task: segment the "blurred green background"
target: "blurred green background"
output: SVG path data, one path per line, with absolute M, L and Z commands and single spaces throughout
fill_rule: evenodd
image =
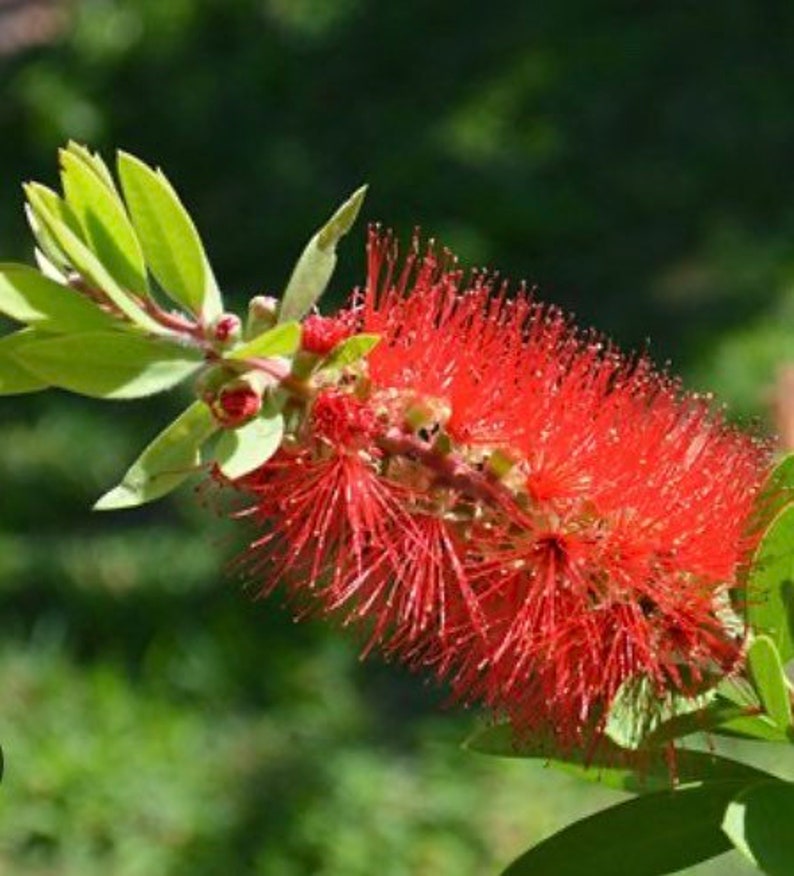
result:
M 794 332 L 794 51 L 794 6 L 787 2 L 663 3 L 375 0 L 0 0 L 0 258 L 30 260 L 19 183 L 28 178 L 55 183 L 55 149 L 71 137 L 107 151 L 119 145 L 163 166 L 191 208 L 226 292 L 241 304 L 251 293 L 278 292 L 303 241 L 338 201 L 364 179 L 373 186 L 364 213 L 409 235 L 415 224 L 458 251 L 465 264 L 495 266 L 615 337 L 626 348 L 647 347 L 697 388 L 715 390 L 740 420 L 764 419 L 776 366 L 788 357 Z M 277 598 L 253 603 L 229 566 L 246 539 L 189 490 L 145 510 L 96 517 L 87 510 L 169 415 L 164 403 L 100 404 L 52 393 L 0 401 L 0 734 L 8 762 L 0 797 L 0 873 L 27 876 L 262 874 L 266 876 L 485 876 L 573 817 L 618 799 L 530 764 L 499 762 L 459 751 L 476 717 L 444 706 L 444 693 L 395 667 L 357 661 L 355 643 L 316 622 L 295 626 Z M 345 243 L 335 293 L 340 297 L 363 277 L 363 223 Z M 750 871 L 728 857 L 692 873 L 734 875 Z

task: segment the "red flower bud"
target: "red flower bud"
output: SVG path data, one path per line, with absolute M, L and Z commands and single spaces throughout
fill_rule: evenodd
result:
M 262 400 L 260 394 L 248 383 L 241 380 L 229 384 L 221 389 L 211 404 L 212 411 L 217 421 L 225 428 L 235 428 L 243 424 L 258 414 L 262 406 Z

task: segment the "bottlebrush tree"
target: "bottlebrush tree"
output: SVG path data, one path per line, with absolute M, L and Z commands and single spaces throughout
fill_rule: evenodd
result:
M 321 613 L 358 629 L 365 651 L 375 649 L 448 683 L 458 700 L 484 707 L 489 720 L 464 744 L 473 752 L 534 759 L 634 795 L 532 847 L 503 871 L 511 875 L 669 874 L 735 847 L 768 874 L 789 874 L 794 866 L 794 784 L 697 744 L 702 734 L 783 745 L 793 741 L 791 687 L 783 668 L 794 655 L 791 579 L 794 566 L 794 457 L 775 461 L 771 441 L 736 430 L 714 407 L 640 356 L 626 356 L 599 334 L 578 329 L 564 313 L 483 273 L 463 271 L 449 252 L 415 239 L 404 246 L 374 225 L 368 234 L 366 278 L 336 315 L 320 315 L 316 306 L 334 271 L 336 246 L 357 217 L 366 191 L 356 191 L 306 245 L 280 299 L 254 296 L 244 317 L 227 311 L 195 226 L 163 173 L 120 151 L 116 179 L 99 156 L 72 142 L 60 154 L 62 194 L 35 183 L 24 186 L 38 267 L 0 263 L 0 312 L 22 327 L 0 339 L 0 392 L 13 395 L 55 387 L 102 399 L 125 400 L 167 391 L 190 381 L 196 399 L 152 440 L 117 484 L 95 503 L 99 511 L 131 507 L 158 499 L 194 475 L 231 497 L 234 516 L 248 521 L 255 534 L 241 564 L 260 591 L 286 588 L 296 614 Z

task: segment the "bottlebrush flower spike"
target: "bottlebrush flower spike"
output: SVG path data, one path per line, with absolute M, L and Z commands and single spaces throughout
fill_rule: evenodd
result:
M 547 729 L 564 745 L 580 745 L 602 733 L 610 705 L 626 685 L 650 687 L 662 701 L 673 694 L 692 695 L 709 680 L 730 671 L 742 655 L 742 635 L 725 618 L 725 608 L 750 544 L 744 526 L 770 462 L 769 446 L 728 426 L 704 398 L 684 393 L 677 381 L 655 371 L 645 357 L 627 358 L 595 333 L 578 331 L 559 310 L 536 302 L 523 288 L 513 297 L 484 273 L 467 282 L 451 255 L 413 247 L 401 265 L 392 237 L 370 232 L 368 283 L 336 318 L 308 317 L 303 348 L 327 354 L 329 329 L 375 333 L 382 338 L 364 361 L 340 372 L 317 372 L 294 401 L 297 424 L 277 457 L 235 484 L 252 499 L 245 511 L 265 529 L 248 553 L 268 592 L 281 577 L 303 610 L 340 611 L 345 621 L 363 626 L 371 645 L 449 681 L 461 701 L 480 702 L 511 718 L 519 732 Z

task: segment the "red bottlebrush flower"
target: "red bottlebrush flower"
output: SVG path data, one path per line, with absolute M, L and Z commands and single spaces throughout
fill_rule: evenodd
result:
M 367 286 L 338 318 L 341 324 L 382 337 L 361 368 L 340 375 L 304 405 L 288 447 L 240 485 L 251 497 L 250 512 L 267 530 L 251 549 L 257 568 L 271 567 L 267 591 L 282 574 L 292 594 L 305 606 L 338 612 L 367 630 L 370 644 L 450 681 L 458 697 L 508 715 L 519 730 L 549 729 L 562 744 L 577 745 L 602 732 L 610 704 L 628 686 L 648 687 L 662 700 L 673 694 L 690 695 L 731 668 L 741 656 L 742 636 L 728 615 L 738 571 L 752 544 L 744 527 L 770 460 L 768 446 L 729 427 L 704 399 L 684 393 L 677 382 L 653 370 L 646 358 L 627 358 L 595 334 L 578 332 L 558 310 L 535 302 L 523 289 L 514 297 L 479 273 L 468 284 L 450 256 L 413 250 L 399 269 L 392 238 L 371 233 Z
M 354 331 L 354 325 L 348 315 L 344 314 L 336 317 L 329 317 L 313 314 L 307 317 L 303 322 L 301 346 L 304 351 L 322 356 L 326 355 L 332 351 L 335 346 L 350 336 Z

